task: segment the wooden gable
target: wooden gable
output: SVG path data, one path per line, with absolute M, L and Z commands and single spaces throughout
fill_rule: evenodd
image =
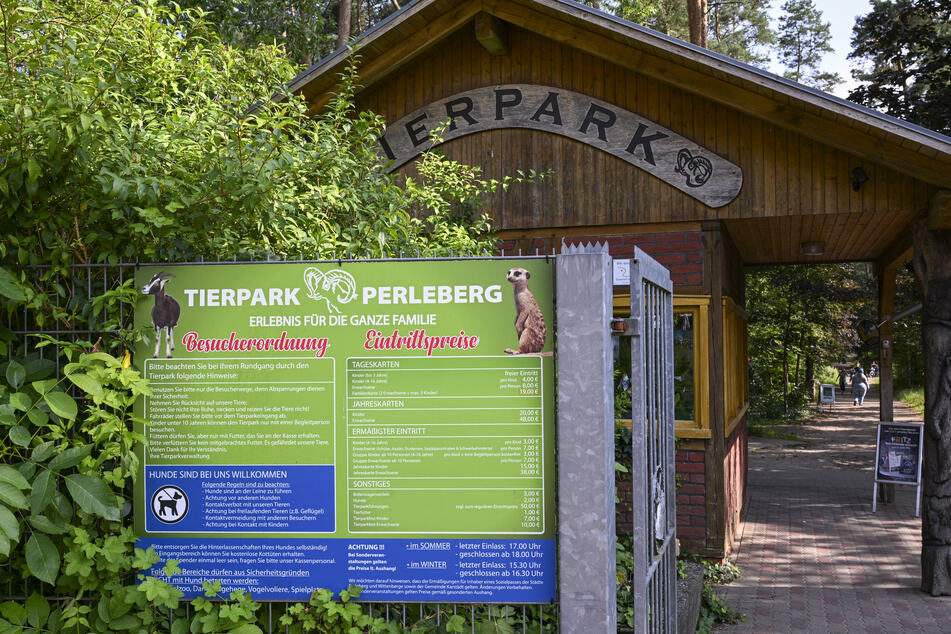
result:
M 369 34 L 361 54 L 359 105 L 378 113 L 391 123 L 456 93 L 502 85 L 548 86 L 580 94 L 651 121 L 740 167 L 743 183 L 735 200 L 713 208 L 655 176 L 597 148 L 561 134 L 525 129 L 493 129 L 455 139 L 441 146 L 452 158 L 481 167 L 486 176 L 497 178 L 521 170 L 551 171 L 551 176 L 540 184 L 516 186 L 492 199 L 486 210 L 504 235 L 569 235 L 581 228 L 600 227 L 602 233 L 649 225 L 688 227 L 712 220 L 724 222 L 746 264 L 818 261 L 801 253 L 802 242 L 824 242 L 826 251 L 819 261 L 878 260 L 910 244 L 908 227 L 914 218 L 928 211 L 951 185 L 951 139 L 868 111 L 582 7 L 557 0 L 493 2 L 436 0 L 416 2 Z M 294 86 L 310 98 L 316 110 L 324 105 L 335 72 L 347 59 L 342 50 L 300 77 Z M 486 47 L 486 16 L 491 16 L 499 30 Z M 868 178 L 857 190 L 852 186 L 857 168 Z M 400 170 L 413 173 L 412 162 Z

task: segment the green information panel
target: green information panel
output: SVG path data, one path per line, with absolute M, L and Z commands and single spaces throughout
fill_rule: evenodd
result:
M 141 547 L 153 546 L 162 558 L 153 574 L 169 559 L 179 560 L 182 573 L 168 580 L 194 595 L 203 581 L 222 580 L 225 589 L 243 589 L 262 599 L 301 599 L 317 588 L 361 587 L 367 600 L 549 602 L 555 595 L 552 309 L 551 263 L 543 259 L 498 259 L 468 261 L 220 264 L 142 266 L 136 276 L 142 295 L 135 321 L 157 337 L 136 351 L 136 362 L 151 382 L 152 394 L 140 403 L 147 440 L 136 490 L 135 519 Z

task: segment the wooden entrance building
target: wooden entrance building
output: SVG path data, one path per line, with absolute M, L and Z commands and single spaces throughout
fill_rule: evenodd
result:
M 678 329 L 691 346 L 692 401 L 678 412 L 678 471 L 682 474 L 678 502 L 678 534 L 688 551 L 723 558 L 731 549 L 745 497 L 748 392 L 743 267 L 747 265 L 865 261 L 874 262 L 881 281 L 881 315 L 891 314 L 895 270 L 911 257 L 913 222 L 928 222 L 932 228 L 951 228 L 951 139 L 572 2 L 560 0 L 417 0 L 360 37 L 358 106 L 384 116 L 388 124 L 380 149 L 398 169 L 412 175 L 414 157 L 428 147 L 427 132 L 448 119 L 443 150 L 456 160 L 481 167 L 485 176 L 497 178 L 523 170 L 551 171 L 551 177 L 537 184 L 514 187 L 493 198 L 487 209 L 508 250 L 558 252 L 563 242 L 608 241 L 613 256 L 631 255 L 635 244 L 668 266 L 675 283 Z M 352 53 L 340 49 L 296 78 L 290 88 L 308 98 L 315 113 L 325 106 Z M 883 420 L 890 420 L 891 375 L 886 323 L 882 351 Z

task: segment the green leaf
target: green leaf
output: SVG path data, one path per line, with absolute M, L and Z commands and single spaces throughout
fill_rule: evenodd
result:
M 44 379 L 52 375 L 56 368 L 56 364 L 53 360 L 42 358 L 36 358 L 25 361 L 25 367 L 27 372 L 26 381 L 34 381 Z
M 6 268 L 0 268 L 0 294 L 12 300 L 21 302 L 26 301 L 26 296 L 23 291 L 16 283 L 14 276 Z
M 251 624 L 243 624 L 229 630 L 225 630 L 231 634 L 263 634 L 262 630 L 258 626 Z
M 50 584 L 54 584 L 60 568 L 60 555 L 50 538 L 43 534 L 33 533 L 26 544 L 25 553 L 27 568 L 31 574 L 37 578 Z
M 5 557 L 9 556 L 11 549 L 11 541 L 4 535 L 0 535 L 0 556 Z M 1 629 L 0 633 L 2 633 Z
M 32 450 L 31 459 L 35 462 L 42 462 L 48 459 L 52 454 L 54 450 L 54 441 L 48 441 L 37 446 Z
M 63 392 L 51 392 L 43 395 L 43 398 L 56 415 L 68 420 L 72 420 L 76 418 L 78 412 L 78 408 L 74 398 Z
M 64 524 L 58 524 L 43 515 L 31 515 L 28 519 L 29 524 L 35 529 L 41 532 L 49 534 L 65 534 L 67 531 L 67 526 Z
M 29 397 L 26 393 L 20 392 L 10 395 L 10 404 L 16 409 L 23 411 L 29 410 L 33 405 L 33 399 Z
M 7 483 L 14 486 L 19 489 L 24 490 L 30 489 L 31 486 L 24 476 L 16 469 L 8 465 L 0 465 L 0 483 Z
M 20 425 L 11 428 L 9 432 L 9 438 L 13 443 L 22 447 L 28 447 L 30 444 L 32 436 L 26 428 Z
M 134 615 L 128 614 L 108 622 L 111 631 L 120 631 L 136 629 L 141 627 L 142 621 Z M 187 622 L 183 619 L 177 619 L 175 623 L 187 624 Z M 187 629 L 182 631 L 187 631 Z
M 40 409 L 35 408 L 28 411 L 28 418 L 34 425 L 38 427 L 46 425 L 49 421 L 49 416 L 47 412 Z
M 106 519 L 115 521 L 119 520 L 119 508 L 116 502 L 116 496 L 102 480 L 93 476 L 82 474 L 73 474 L 65 478 L 66 486 L 74 501 L 86 512 L 98 515 Z
M 49 464 L 49 469 L 58 472 L 68 469 L 77 465 L 83 461 L 91 452 L 93 444 L 87 444 L 80 447 L 75 447 L 67 449 L 52 459 Z
M 23 365 L 12 359 L 7 366 L 6 373 L 7 382 L 15 389 L 19 389 L 21 387 L 26 376 L 26 370 Z
M 0 615 L 1 615 L 15 625 L 24 625 L 26 622 L 27 613 L 24 607 L 12 601 L 8 601 L 0 604 Z
M 59 381 L 56 379 L 47 379 L 43 380 L 37 380 L 32 382 L 31 385 L 37 392 L 39 394 L 44 394 L 50 391 Z
M 71 382 L 72 382 L 85 392 L 95 397 L 100 398 L 103 396 L 103 389 L 101 383 L 87 373 L 74 373 L 67 376 Z
M 56 489 L 56 484 L 54 474 L 49 470 L 42 470 L 36 477 L 33 482 L 33 487 L 30 497 L 30 510 L 33 515 L 41 515 L 47 506 L 52 500 L 53 494 Z
M 50 614 L 50 606 L 46 599 L 39 594 L 34 592 L 26 602 L 27 619 L 30 625 L 38 629 L 45 625 Z
M 4 506 L 0 505 L 0 531 L 5 537 L 14 542 L 19 542 L 20 536 L 20 531 L 19 522 L 14 514 Z
M 24 509 L 28 507 L 26 498 L 20 490 L 7 482 L 0 482 L 0 501 L 7 505 L 15 508 Z

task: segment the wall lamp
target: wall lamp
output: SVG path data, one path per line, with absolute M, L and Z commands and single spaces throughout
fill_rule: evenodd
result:
M 814 241 L 812 242 L 802 242 L 800 245 L 801 254 L 807 256 L 822 256 L 825 252 L 826 243 Z
M 861 166 L 857 166 L 852 171 L 852 187 L 853 191 L 859 191 L 864 183 L 869 182 L 869 177 L 865 171 Z

